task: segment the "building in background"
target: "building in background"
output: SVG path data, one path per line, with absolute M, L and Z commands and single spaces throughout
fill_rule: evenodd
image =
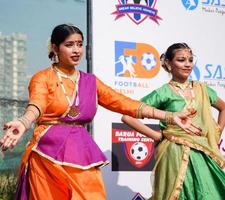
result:
M 11 35 L 4 35 L 0 33 L 0 123 L 2 124 L 17 117 L 21 112 L 24 108 L 25 103 L 27 98 L 27 85 L 28 81 L 26 71 L 27 64 L 26 66 L 27 36 L 20 33 L 14 33 Z
M 4 35 L 0 34 L 0 96 L 1 98 L 18 100 L 23 100 L 27 98 L 26 93 L 27 84 L 26 65 L 26 52 L 27 48 L 26 47 L 27 39 L 26 35 L 19 33 L 15 33 L 11 35 Z

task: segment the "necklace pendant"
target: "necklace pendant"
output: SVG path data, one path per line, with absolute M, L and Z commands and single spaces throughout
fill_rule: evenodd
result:
M 78 106 L 74 106 L 76 107 L 70 107 L 70 109 L 68 113 L 68 116 L 73 117 L 75 117 L 79 115 L 79 111 Z

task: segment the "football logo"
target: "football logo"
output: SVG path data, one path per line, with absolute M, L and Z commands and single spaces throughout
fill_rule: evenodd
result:
M 146 145 L 144 143 L 140 142 L 137 142 L 135 143 L 131 146 L 130 153 L 133 159 L 137 161 L 141 161 L 145 159 L 148 155 L 148 149 Z
M 155 67 L 156 67 L 156 60 L 155 56 L 151 53 L 147 52 L 148 53 L 144 53 L 142 57 L 141 63 L 144 68 L 148 70 L 150 70 Z
M 148 44 L 142 43 L 127 42 L 121 41 L 115 41 L 115 76 L 120 77 L 142 78 L 152 78 L 156 76 L 160 70 L 160 57 L 158 51 L 152 46 Z
M 116 20 L 122 17 L 127 16 L 137 25 L 143 22 L 147 18 L 152 20 L 156 23 L 159 24 L 159 22 L 158 21 L 162 19 L 158 16 L 158 11 L 155 7 L 157 0 L 118 0 L 119 4 L 116 5 L 116 12 L 115 10 L 112 14 L 116 15 L 115 21 Z

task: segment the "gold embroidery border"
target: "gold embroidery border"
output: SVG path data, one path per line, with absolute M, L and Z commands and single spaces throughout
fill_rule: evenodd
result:
M 179 173 L 178 178 L 177 178 L 174 190 L 173 190 L 171 195 L 169 199 L 172 200 L 177 200 L 179 197 L 180 192 L 182 188 L 183 183 L 185 178 L 187 168 L 189 160 L 190 151 L 190 147 L 186 146 L 183 146 L 183 150 L 184 150 L 182 158 L 182 160 Z
M 207 155 L 211 157 L 222 169 L 225 168 L 225 161 L 222 157 L 221 155 L 221 157 L 218 155 L 206 149 L 200 145 L 196 144 L 192 144 L 191 142 L 187 141 L 184 139 L 173 136 L 166 136 L 164 135 L 166 138 L 172 142 L 174 142 L 180 144 L 184 144 L 182 145 L 187 146 L 189 147 L 205 153 Z
M 94 163 L 92 163 L 89 165 L 84 166 L 80 165 L 67 162 L 63 162 L 56 160 L 50 156 L 47 155 L 36 149 L 31 150 L 35 152 L 36 152 L 36 153 L 50 161 L 56 164 L 60 165 L 67 166 L 75 168 L 77 168 L 85 170 L 90 169 L 90 168 L 99 166 L 101 167 L 105 166 L 109 164 L 109 161 L 101 161 Z

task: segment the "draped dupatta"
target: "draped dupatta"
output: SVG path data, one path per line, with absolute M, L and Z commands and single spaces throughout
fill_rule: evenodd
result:
M 194 124 L 202 128 L 203 132 L 202 136 L 191 135 L 187 133 L 176 125 L 167 125 L 166 129 L 163 130 L 163 135 L 165 139 L 157 146 L 156 153 L 156 162 L 154 170 L 155 174 L 155 181 L 156 187 L 153 195 L 153 199 L 159 199 L 163 196 L 164 199 L 178 199 L 182 186 L 184 180 L 187 167 L 188 163 L 189 156 L 191 149 L 195 149 L 204 153 L 213 159 L 221 168 L 225 168 L 225 161 L 220 152 L 218 148 L 218 144 L 220 136 L 220 130 L 212 115 L 208 94 L 206 89 L 206 85 L 202 84 L 198 82 L 193 82 L 194 93 L 197 94 L 195 100 L 196 104 L 197 114 L 192 120 Z M 160 183 L 166 182 L 164 181 L 168 179 L 170 184 L 165 185 Z M 185 106 L 183 112 L 187 111 Z

